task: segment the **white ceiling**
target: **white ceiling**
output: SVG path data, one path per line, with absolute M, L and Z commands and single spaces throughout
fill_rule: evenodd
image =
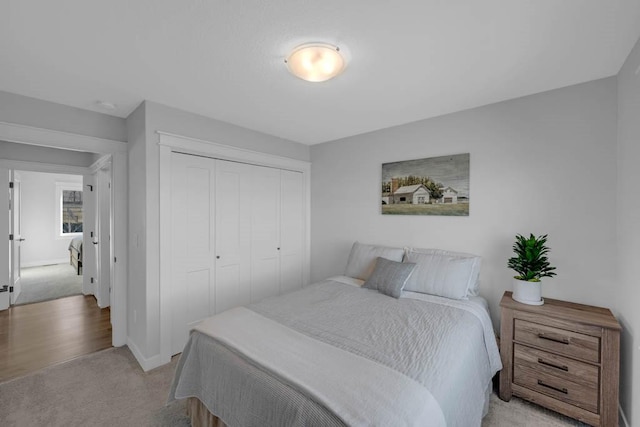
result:
M 125 118 L 143 99 L 151 100 L 305 144 L 318 143 L 617 74 L 640 34 L 640 1 L 610 0 L 376 0 L 109 0 L 0 0 L 0 90 L 102 112 L 95 102 L 100 99 L 119 105 L 112 114 Z M 289 75 L 283 60 L 293 47 L 313 40 L 337 44 L 348 57 L 348 67 L 340 77 L 324 83 L 308 83 Z

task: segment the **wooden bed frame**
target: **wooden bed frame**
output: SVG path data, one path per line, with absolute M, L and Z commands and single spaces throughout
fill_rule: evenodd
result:
M 69 249 L 70 255 L 70 264 L 74 266 L 77 272 L 77 275 L 80 275 L 82 271 L 82 261 L 83 260 L 79 259 L 79 254 L 75 248 L 71 248 Z

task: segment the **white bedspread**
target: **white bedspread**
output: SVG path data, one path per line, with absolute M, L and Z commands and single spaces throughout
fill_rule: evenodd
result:
M 241 306 L 225 312 L 198 325 L 196 330 L 213 338 L 238 351 L 315 398 L 341 418 L 348 425 L 365 425 L 375 420 L 376 425 L 417 426 L 429 425 L 435 427 L 446 425 L 441 409 L 431 393 L 422 385 L 395 370 L 365 358 L 309 337 Z M 366 392 L 362 393 L 352 393 L 355 387 Z M 280 351 L 281 348 L 294 349 L 296 351 Z
M 501 365 L 490 319 L 484 303 L 476 301 L 455 301 L 444 298 L 406 292 L 398 300 L 361 287 L 360 283 L 342 278 L 334 278 L 285 295 L 267 299 L 242 309 L 232 310 L 207 320 L 193 332 L 178 365 L 169 400 L 196 396 L 215 414 L 232 426 L 260 426 L 303 425 L 307 426 L 382 425 L 447 425 L 451 427 L 479 427 L 493 376 Z

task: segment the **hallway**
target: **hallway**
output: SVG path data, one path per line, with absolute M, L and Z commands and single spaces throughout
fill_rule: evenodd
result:
M 83 355 L 110 347 L 112 334 L 109 308 L 101 309 L 97 306 L 95 297 L 78 295 L 49 301 L 13 307 L 0 312 L 0 383 L 4 381 Z

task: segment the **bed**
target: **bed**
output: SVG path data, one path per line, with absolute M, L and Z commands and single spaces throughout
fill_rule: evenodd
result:
M 73 238 L 70 243 L 68 249 L 70 253 L 70 264 L 74 266 L 78 275 L 80 275 L 82 271 L 82 260 L 83 236 L 81 235 Z
M 457 299 L 402 289 L 398 299 L 369 285 L 379 268 L 370 268 L 371 260 L 348 264 L 361 273 L 339 276 L 308 286 L 298 291 L 264 300 L 252 305 L 232 309 L 205 320 L 195 327 L 181 356 L 170 392 L 169 401 L 186 398 L 193 425 L 264 426 L 302 425 L 307 426 L 388 425 L 479 426 L 488 406 L 493 376 L 502 367 L 486 303 L 482 298 L 472 295 Z M 415 280 L 425 280 L 424 275 L 416 274 Z M 352 276 L 367 276 L 367 281 Z

